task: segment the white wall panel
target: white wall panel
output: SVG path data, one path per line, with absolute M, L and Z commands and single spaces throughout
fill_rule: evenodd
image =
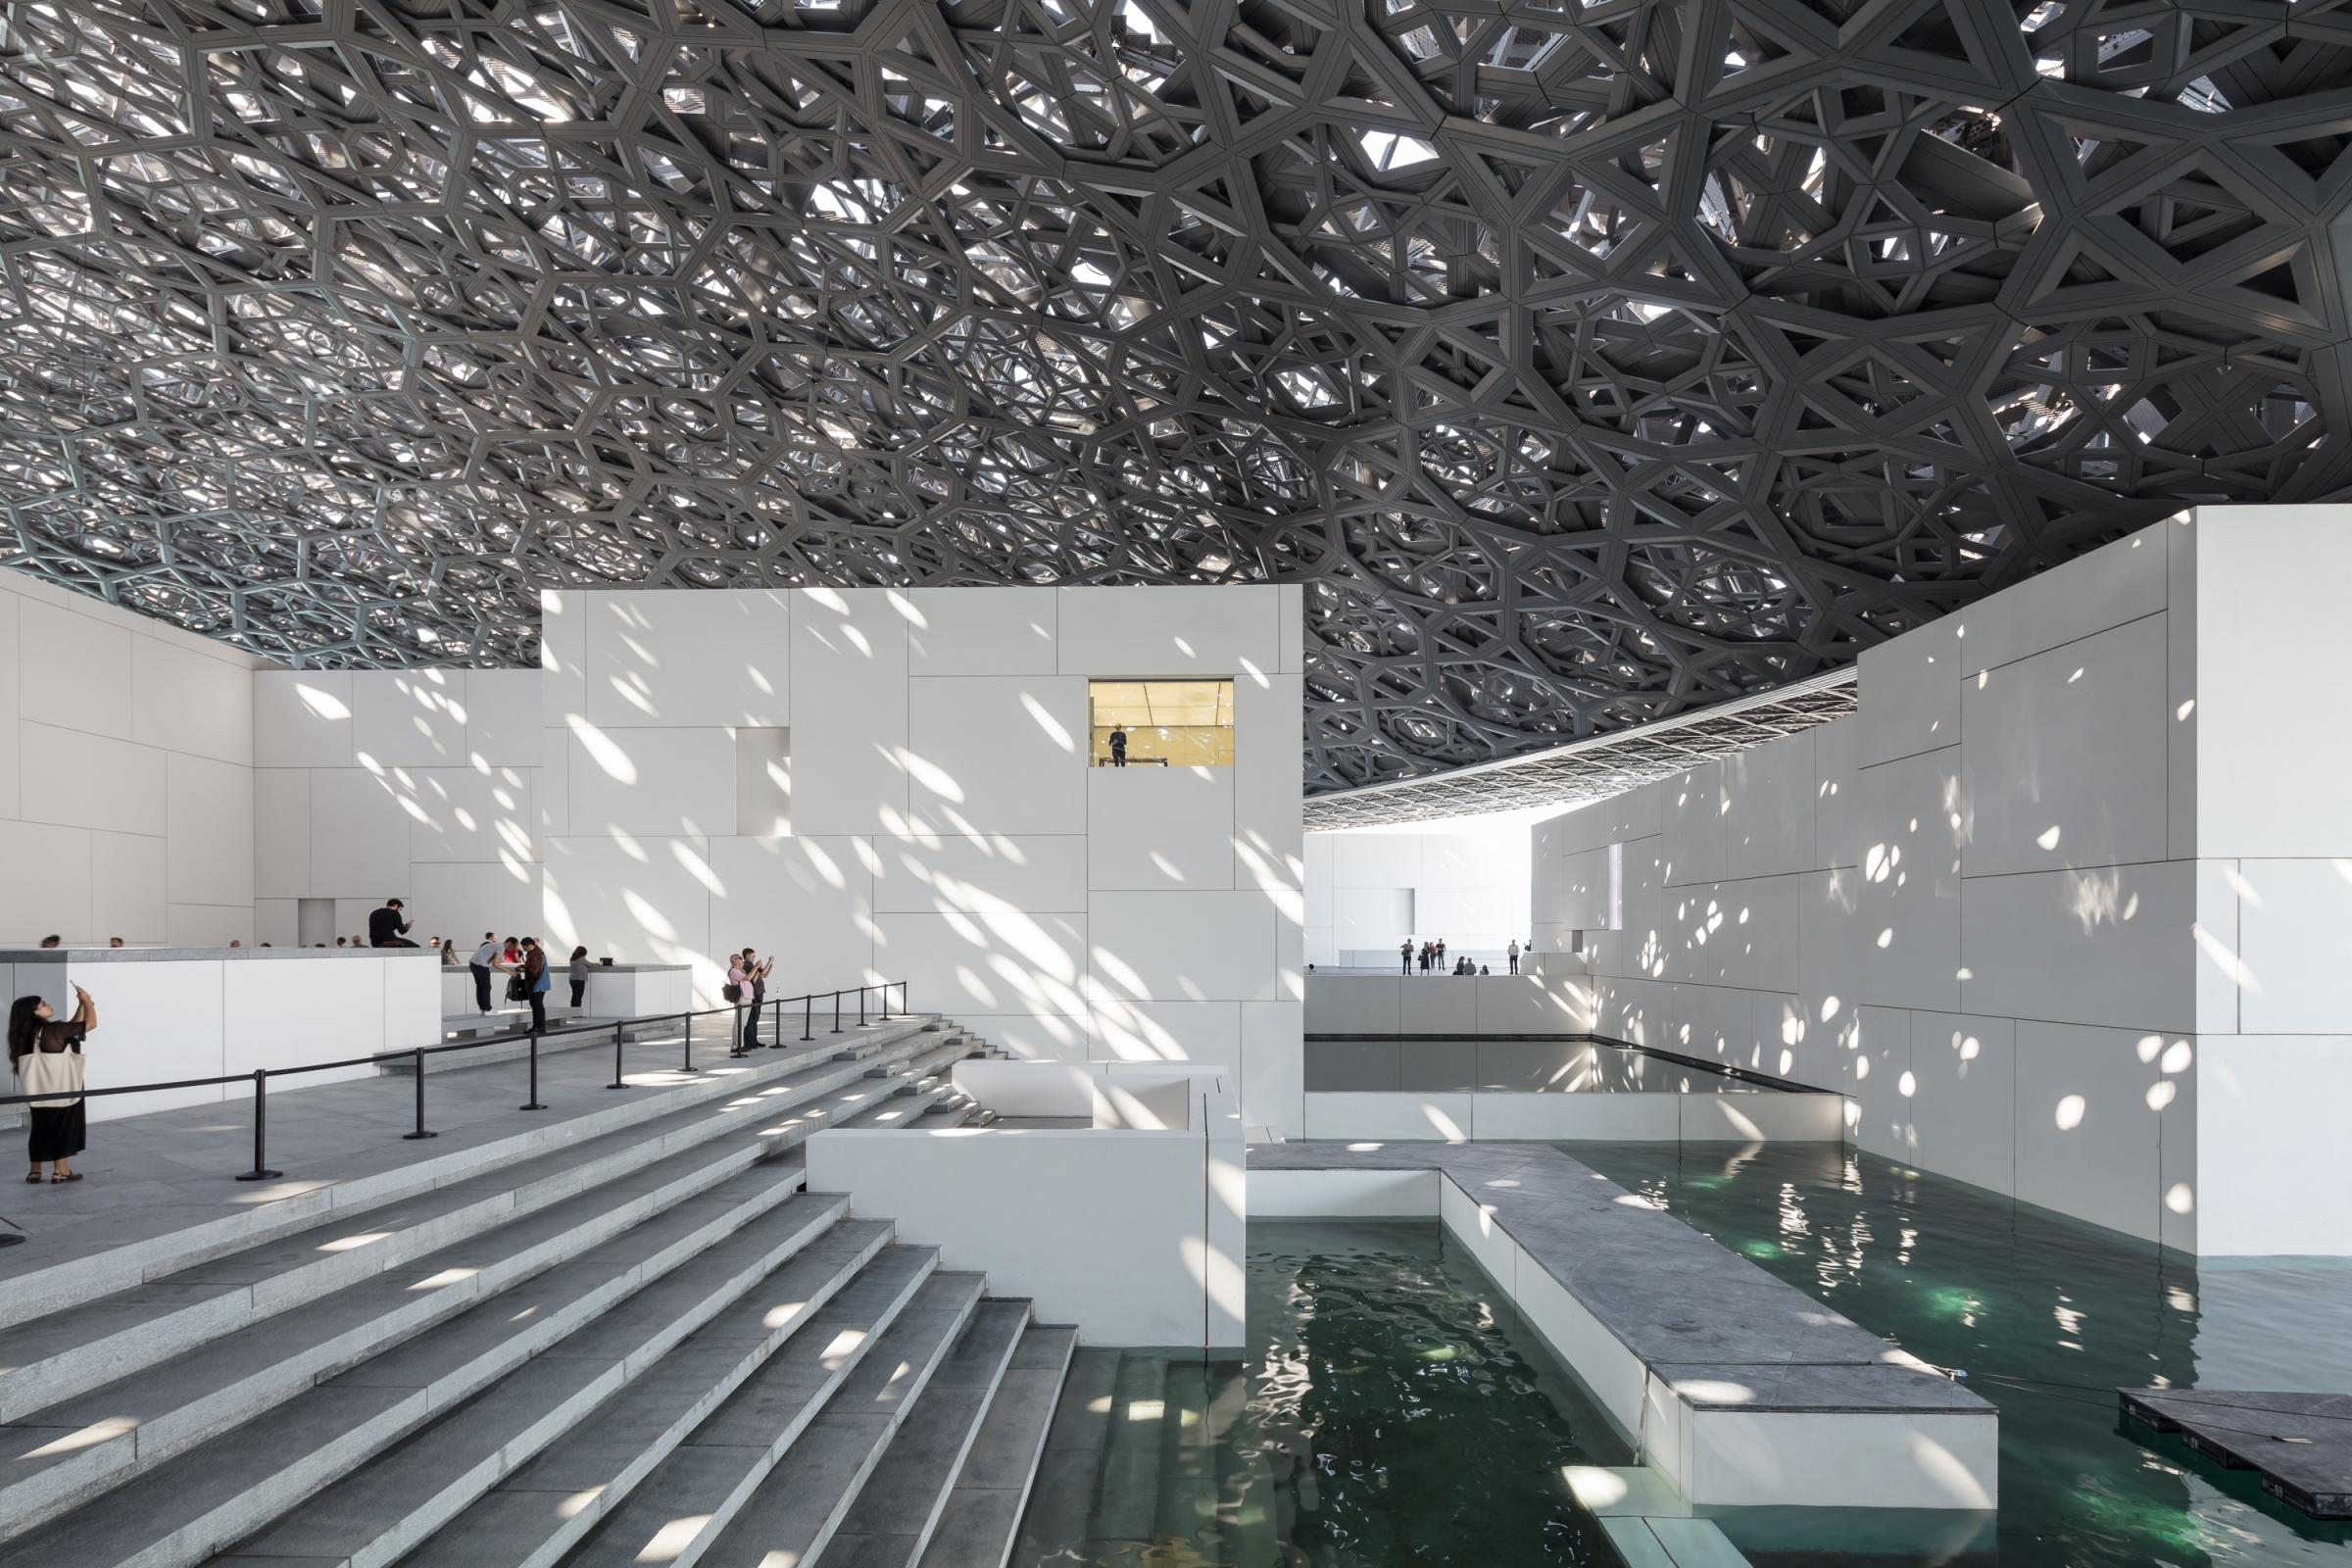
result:
M 1663 827 L 1661 851 L 1663 885 L 1668 888 L 1722 879 L 1727 863 L 1723 803 L 1723 772 L 1721 763 L 1711 761 L 1659 782 Z
M 1304 585 L 1294 583 L 1277 586 L 1277 606 L 1278 670 L 1289 673 L 1302 673 L 1304 669 L 1305 644 L 1305 620 L 1303 603 Z
M 167 830 L 167 752 L 105 736 L 26 721 L 21 721 L 21 815 L 26 820 L 161 836 Z
M 253 900 L 256 858 L 253 773 L 250 768 L 187 755 L 168 754 L 169 899 L 173 904 L 237 906 L 249 908 Z
M 1554 883 L 1558 900 L 1550 916 L 1555 922 L 1570 929 L 1592 930 L 1612 927 L 1615 912 L 1614 858 L 1608 845 L 1563 857 Z
M 1910 1015 L 1910 1068 L 1914 1081 L 1908 1108 L 1915 1136 L 1914 1157 L 1934 1171 L 2008 1196 L 2016 1193 L 2016 1150 L 2015 1146 L 2017 1024 L 2014 1019 L 1920 1011 Z
M 479 768 L 535 768 L 543 764 L 544 753 L 542 707 L 543 674 L 537 670 L 478 669 L 468 671 L 466 695 L 466 760 L 467 765 Z
M 870 852 L 876 860 L 875 907 L 886 911 L 922 912 L 1019 910 L 1084 913 L 1088 904 L 1087 873 L 1088 836 L 1060 835 L 944 837 L 876 840 Z
M 1477 1033 L 1477 986 L 1458 982 L 1456 977 L 1445 974 L 1424 977 L 1417 974 L 1399 992 L 1399 1015 L 1396 1032 L 1409 1036 L 1470 1035 Z
M 351 680 L 354 748 L 361 764 L 390 768 L 463 765 L 466 752 L 466 669 L 417 669 L 355 672 Z
M 906 770 L 908 624 L 898 595 L 887 590 L 808 590 L 797 595 L 792 613 L 791 705 L 795 763 L 792 782 L 795 832 L 821 835 L 902 831 L 911 798 Z
M 2352 1034 L 2352 859 L 2251 859 L 2237 862 L 2238 954 L 2247 981 L 2239 991 L 2236 1028 L 2255 1034 Z
M 19 651 L 20 661 L 19 713 L 24 720 L 108 736 L 129 735 L 133 719 L 131 683 L 134 632 L 98 615 L 26 597 L 20 600 Z
M 131 723 L 128 735 L 133 742 L 249 766 L 253 754 L 253 671 L 246 665 L 155 636 L 131 637 Z
M 534 791 L 534 803 L 539 815 L 538 829 L 544 833 L 561 835 L 569 833 L 569 773 L 570 732 L 567 728 L 548 728 L 542 732 L 542 754 L 546 763 L 539 769 Z
M 9 585 L 0 585 L 0 820 L 19 817 L 20 738 L 20 645 L 23 597 Z
M 684 962 L 710 965 L 714 952 L 710 933 L 711 868 L 704 841 L 696 837 L 629 838 L 573 836 L 545 840 L 545 933 L 565 952 L 577 944 L 621 962 Z
M 255 941 L 253 906 L 224 906 L 173 903 L 167 906 L 166 945 L 186 948 L 225 948 L 233 941 L 249 946 Z M 315 1060 L 318 1052 L 310 1054 Z
M 777 957 L 769 993 L 781 996 L 908 977 L 876 964 L 874 898 L 877 849 L 868 843 L 844 837 L 769 838 L 729 837 L 711 840 L 708 859 L 717 884 L 710 899 L 711 942 L 718 951 L 737 951 L 748 945 Z M 941 1004 L 918 1004 L 931 1011 Z
M 1769 989 L 1787 986 L 1799 969 L 1800 906 L 1808 878 L 1782 876 L 1697 886 L 1665 888 L 1662 897 L 1673 952 L 1669 972 L 1673 979 L 1710 985 Z
M 13 891 L 0 906 L 0 926 L 10 944 L 29 946 L 47 934 L 59 934 L 69 942 L 87 942 L 96 934 L 92 916 L 91 837 L 88 829 L 0 820 L 0 863 L 8 866 Z
M 1093 976 L 1107 996 L 1123 999 L 1283 1001 L 1265 958 L 1277 948 L 1276 906 L 1267 896 L 1251 892 L 1147 893 L 1098 892 L 1092 898 Z
M 1815 780 L 1816 868 L 1827 868 L 1856 864 L 1857 847 L 1854 843 L 1849 814 L 1856 798 L 1862 732 L 1857 715 L 1848 715 L 1810 731 L 1814 741 Z
M 1227 890 L 1235 887 L 1234 769 L 1222 767 L 1089 769 L 1087 775 L 1088 886 L 1100 890 Z
M 253 771 L 253 809 L 254 882 L 257 897 L 296 900 L 309 895 L 311 879 L 310 769 L 298 768 L 260 768 Z
M 1818 862 L 1816 837 L 1817 782 L 1814 732 L 1806 732 L 1723 759 L 1720 764 L 1726 878 L 1745 878 L 1813 870 Z
M 973 588 L 912 588 L 906 593 L 913 612 L 909 618 L 909 669 L 914 675 L 1051 675 L 1058 672 L 1056 630 L 1058 591 L 1043 587 L 981 587 Z
M 1303 1003 L 1293 1001 L 1248 1001 L 1241 1003 L 1242 1057 L 1237 1071 L 1245 1119 L 1250 1127 L 1265 1127 L 1284 1139 L 1303 1137 Z
M 254 764 L 258 767 L 352 767 L 355 763 L 352 671 L 262 670 L 253 675 Z
M 1969 822 L 1964 874 L 1978 876 L 2163 859 L 2167 852 L 2167 691 L 2165 620 L 2156 614 L 1990 670 L 1964 683 L 1960 699 L 1967 736 L 1960 809 Z
M 909 1005 L 954 1016 L 1022 1014 L 1064 1016 L 1080 1020 L 1078 1056 L 1083 1058 L 1087 1015 L 1085 973 L 1089 918 L 1079 915 L 1016 912 L 887 913 L 876 915 L 875 967 L 892 980 L 906 980 L 913 991 Z
M 1423 836 L 1411 834 L 1337 834 L 1335 838 L 1335 888 L 1411 888 L 1421 882 Z
M 1859 661 L 1861 745 L 1857 761 L 1865 767 L 1961 743 L 1959 685 L 1963 673 L 1958 620 L 1947 617 L 1863 651 Z
M 791 723 L 792 595 L 767 589 L 710 592 L 648 590 L 595 593 L 583 605 L 585 716 L 599 726 L 781 727 Z
M 299 944 L 298 915 L 298 901 L 290 898 L 257 898 L 255 905 L 255 922 L 254 933 L 257 944 L 277 947 L 293 947 Z
M 409 820 L 409 858 L 414 862 L 504 862 L 520 865 L 536 861 L 533 805 L 525 771 L 504 766 L 486 771 L 470 767 L 416 769 L 409 772 L 406 794 L 416 808 Z
M 1104 998 L 1094 1015 L 1094 1056 L 1098 1059 L 1123 1061 L 1178 1061 L 1218 1066 L 1238 1074 L 1243 1060 L 1242 1011 L 1247 1004 L 1236 1001 L 1126 1001 Z
M 918 677 L 907 682 L 906 796 L 911 819 L 933 831 L 958 834 L 1065 832 L 1084 819 L 1088 805 L 1086 681 L 1060 676 Z M 825 766 L 826 757 L 802 750 L 803 768 Z M 1226 781 L 1225 820 L 1230 834 L 1230 780 Z M 1229 878 L 1231 854 L 1227 848 L 1223 875 Z
M 567 823 L 572 837 L 594 834 L 695 836 L 733 834 L 736 826 L 735 738 L 724 728 L 609 728 L 579 724 L 571 733 L 567 761 Z
M 1912 1014 L 1901 1008 L 1860 1007 L 1844 1041 L 1847 1079 L 1837 1087 L 1852 1099 L 1853 1138 L 1864 1150 L 1884 1156 L 1908 1159 L 1911 1152 L 1910 1101 L 1902 1089 L 1905 1075 L 1912 1072 Z
M 310 781 L 310 880 L 305 896 L 375 901 L 400 893 L 409 881 L 409 810 L 399 797 L 395 783 L 362 768 L 314 769 Z
M 102 941 L 120 935 L 129 946 L 161 944 L 167 936 L 166 839 L 99 831 L 90 834 L 91 935 Z
M 1280 669 L 1280 593 L 1276 586 L 1223 586 L 1207 594 L 1189 588 L 1140 587 L 1091 587 L 1063 589 L 1059 612 L 1060 669 L 1065 673 L 1101 677 L 1238 675 L 1249 669 L 1269 673 Z
M 1961 1011 L 1961 833 L 1958 814 L 1960 750 L 1949 747 L 1860 770 L 1849 827 L 1859 848 L 1854 858 L 1859 874 L 1850 881 L 1859 946 L 1852 948 L 1854 1001 L 1879 1004 L 1908 1004 L 1947 1011 Z
M 409 938 L 420 945 L 437 936 L 456 944 L 462 956 L 469 955 L 486 929 L 518 936 L 539 935 L 553 943 L 545 930 L 541 868 L 536 863 L 440 863 L 415 864 L 405 907 L 414 927 Z M 607 953 L 591 934 L 564 946 L 555 956 L 560 967 L 570 947 L 584 941 L 596 956 Z
M 2188 1030 L 2195 1018 L 2194 973 L 2187 934 L 2195 918 L 2195 868 L 2191 861 L 1969 879 L 1964 885 L 1963 912 L 1966 1011 L 2138 1028 Z
M 2352 1101 L 2352 1057 L 2340 1033 L 2331 1035 L 2207 1039 L 2197 1042 L 2195 1169 L 2168 1171 L 2166 1216 L 2184 1203 L 2193 1206 L 2196 1246 L 2204 1252 L 2227 1255 L 2308 1253 L 2321 1248 L 2342 1252 L 2343 1194 L 2352 1191 L 2352 1141 L 2343 1136 L 2343 1106 Z M 2313 1214 L 2278 1198 L 2298 1190 L 2318 1194 L 2323 1227 L 2314 1229 Z M 2172 1155 L 2175 1129 L 2168 1124 L 2165 1153 Z M 2210 1312 L 2211 1291 L 2200 1292 Z
M 1302 887 L 1304 867 L 1299 807 L 1302 795 L 1302 759 L 1292 738 L 1303 699 L 1302 676 L 1294 671 L 1255 678 L 1244 674 L 1235 681 L 1235 713 L 1237 744 L 1232 773 L 1234 797 L 1233 831 L 1234 887 Z
M 2149 1102 L 2150 1092 L 2165 1079 L 2162 1054 L 2170 1049 L 2193 1050 L 2183 1037 L 2021 1020 L 2016 1028 L 2017 1198 L 2151 1240 L 2158 1235 L 2161 1199 L 2158 1111 Z
M 2166 531 L 2175 524 L 2156 524 L 2104 549 L 2062 563 L 1954 613 L 1961 675 L 1968 676 L 2076 642 L 2167 609 L 2168 597 Z
M 586 675 L 587 625 L 591 594 L 549 589 L 541 591 L 541 714 L 544 727 L 564 728 L 572 718 L 587 717 Z

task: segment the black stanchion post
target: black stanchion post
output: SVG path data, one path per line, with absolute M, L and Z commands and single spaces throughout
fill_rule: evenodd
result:
M 867 987 L 861 985 L 859 989 L 859 1029 L 865 1028 L 867 1022 L 866 1007 Z
M 529 1086 L 525 1103 L 516 1108 L 529 1112 L 548 1108 L 538 1101 L 537 1062 L 540 1034 L 535 1028 L 530 1034 L 528 1058 L 529 1066 Z
M 418 1046 L 414 1053 L 413 1069 L 415 1079 L 414 1100 L 414 1131 L 403 1136 L 405 1141 L 415 1141 L 433 1138 L 438 1135 L 424 1127 L 424 1049 Z
M 783 999 L 778 999 L 769 1004 L 773 1010 L 770 1021 L 768 1049 L 781 1050 L 787 1048 L 781 1033 Z
M 623 1043 L 623 1025 L 617 1022 L 613 1027 L 614 1063 L 614 1081 L 607 1087 L 612 1090 L 621 1090 L 627 1087 L 624 1081 L 622 1056 Z
M 804 1028 L 803 1043 L 812 1039 L 812 994 L 804 997 Z
M 834 1014 L 832 1032 L 837 1034 L 842 1032 L 841 1021 L 841 992 L 837 990 L 832 994 Z
M 277 1179 L 283 1172 L 266 1167 L 266 1069 L 257 1068 L 254 1072 L 254 1157 L 252 1169 L 235 1177 L 239 1181 L 256 1181 Z
M 891 1014 L 889 1010 L 888 1001 L 889 983 L 883 983 L 879 988 L 881 996 L 882 1011 L 880 1021 L 886 1024 L 891 1021 Z
M 683 1041 L 682 1073 L 690 1074 L 696 1072 L 692 1062 L 692 1013 L 681 1013 L 681 1020 Z

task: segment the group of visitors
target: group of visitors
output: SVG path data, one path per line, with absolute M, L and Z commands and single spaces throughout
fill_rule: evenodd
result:
M 548 951 L 536 936 L 499 938 L 495 932 L 487 932 L 466 963 L 474 983 L 476 1003 L 482 1017 L 493 1017 L 492 989 L 493 976 L 506 976 L 505 1000 L 526 1002 L 530 1010 L 532 1031 L 543 1032 L 546 1027 L 546 998 L 554 983 Z M 586 946 L 574 947 L 567 963 L 571 1007 L 576 1011 L 582 1006 L 591 966 Z
M 1417 964 L 1419 972 L 1426 974 L 1442 969 L 1453 976 L 1487 975 L 1492 971 L 1485 965 L 1476 963 L 1467 956 L 1460 956 L 1449 969 L 1445 968 L 1447 944 L 1442 939 L 1422 942 L 1417 949 L 1409 937 L 1399 945 L 1400 971 L 1408 975 L 1413 973 Z M 1514 938 L 1505 950 L 1509 974 L 1517 974 L 1522 949 Z

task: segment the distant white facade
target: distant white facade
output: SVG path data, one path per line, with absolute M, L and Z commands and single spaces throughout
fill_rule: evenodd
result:
M 0 945 L 29 945 L 52 933 L 71 944 L 100 944 L 117 935 L 133 945 L 215 946 L 253 938 L 252 673 L 262 662 L 238 651 L 20 573 L 0 571 L 0 864 L 8 868 L 8 893 L 0 903 Z
M 2352 1253 L 2352 1148 L 2340 1131 L 2352 1094 L 2352 702 L 2326 669 L 2352 563 L 2352 509 L 2213 508 L 2143 531 L 1863 655 L 1856 715 L 1539 824 L 1532 832 L 1539 930 L 1585 933 L 1598 1033 L 1743 1065 L 1848 1095 L 1861 1147 L 2103 1225 L 2203 1253 Z
M 1307 959 L 1321 966 L 1395 966 L 1400 940 L 1446 940 L 1449 955 L 1500 956 L 1512 940 L 1526 946 L 1532 934 L 1530 898 L 1531 853 L 1528 832 L 1520 826 L 1500 826 L 1426 833 L 1366 829 L 1312 833 L 1305 837 Z

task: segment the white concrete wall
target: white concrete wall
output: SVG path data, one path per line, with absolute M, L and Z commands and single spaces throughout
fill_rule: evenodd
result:
M 545 935 L 535 803 L 544 760 L 539 672 L 529 670 L 270 671 L 253 675 L 252 873 L 259 938 L 283 947 L 296 943 L 299 900 L 332 899 L 337 935 L 364 936 L 368 914 L 389 897 L 403 898 L 418 945 L 438 935 L 470 952 L 486 929 L 505 935 Z
M 1122 1346 L 1200 1346 L 1231 1351 L 1243 1344 L 1248 1187 L 1241 1126 L 1227 1079 L 1208 1073 L 1171 1082 L 1190 1102 L 1184 1130 L 832 1130 L 818 1133 L 807 1144 L 810 1189 L 851 1194 L 854 1213 L 893 1219 L 903 1243 L 940 1248 L 943 1267 L 987 1272 L 992 1294 L 1033 1298 L 1040 1319 L 1077 1324 L 1084 1343 Z M 1146 1073 L 1110 1074 L 1089 1085 L 1154 1087 Z
M 2292 677 L 2325 662 L 2342 617 L 2328 589 L 2352 563 L 2352 508 L 2214 509 L 2146 530 L 1863 655 L 1856 715 L 1537 824 L 1532 837 L 1539 930 L 1585 931 L 1598 1034 L 1745 1065 L 1851 1096 L 1852 1134 L 1864 1148 L 2132 1234 L 2210 1253 L 2352 1252 L 2352 1160 L 2331 1112 L 2352 1091 L 2352 1010 L 2342 979 L 2352 951 L 2352 815 L 2340 804 L 2352 711 L 2335 683 Z
M 260 661 L 229 648 L 19 573 L 0 571 L 0 864 L 9 868 L 9 896 L 0 903 L 0 944 L 31 944 L 54 932 L 70 944 L 101 944 L 118 935 L 132 946 L 205 946 L 254 938 L 250 672 Z
M 1298 717 L 1301 696 L 1300 606 L 1296 588 L 967 589 L 553 593 L 544 602 L 544 768 L 535 783 L 548 936 L 630 961 L 693 962 L 706 997 L 717 993 L 716 952 L 750 945 L 781 955 L 771 994 L 884 979 L 908 981 L 911 1006 L 952 1014 L 1017 1055 L 1071 1060 L 1177 1060 L 1234 1065 L 1251 1122 L 1294 1133 L 1300 1127 L 1303 890 Z M 1089 677 L 1221 676 L 1235 681 L 1236 763 L 1230 768 L 1100 770 L 1085 764 Z
M 1400 940 L 1446 940 L 1449 959 L 1462 954 L 1485 959 L 1499 974 L 1508 942 L 1527 944 L 1532 934 L 1530 903 L 1531 855 L 1528 833 L 1515 827 L 1422 834 L 1370 828 L 1306 835 L 1306 959 L 1323 967 L 1371 962 L 1392 965 Z M 1398 926 L 1401 909 L 1411 909 L 1410 929 Z

